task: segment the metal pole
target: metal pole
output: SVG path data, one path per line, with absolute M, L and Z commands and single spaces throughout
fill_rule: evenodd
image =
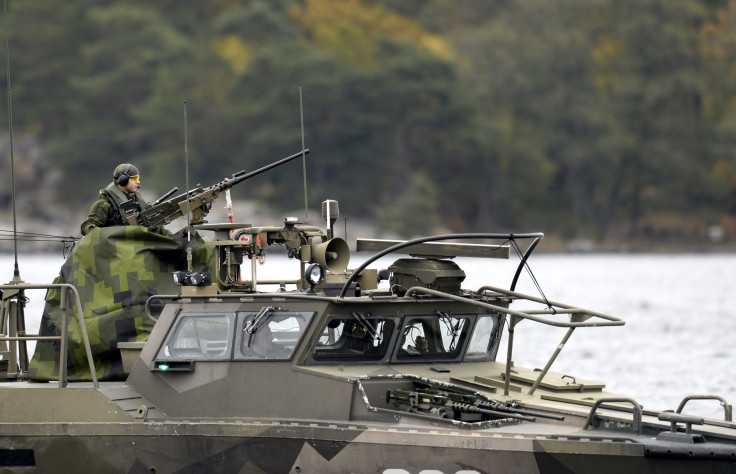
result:
M 62 288 L 60 291 L 60 306 L 62 314 L 62 324 L 61 333 L 60 352 L 59 383 L 59 388 L 64 388 L 67 384 L 67 355 L 68 333 L 68 319 L 67 290 Z
M 528 393 L 530 395 L 532 395 L 538 387 L 542 380 L 549 370 L 551 366 L 559 354 L 570 337 L 575 328 L 576 327 L 570 327 L 563 338 L 561 342 L 551 356 L 544 368 L 535 381 Z
M 74 303 L 82 336 L 82 340 L 85 350 L 93 384 L 95 388 L 99 388 L 99 386 L 90 344 L 83 313 L 81 302 L 77 289 L 72 285 L 68 283 L 36 284 L 21 283 L 17 284 L 0 285 L 0 289 L 8 289 L 12 290 L 23 289 L 57 289 L 71 291 L 74 299 Z M 27 336 L 26 340 L 33 339 Z
M 18 259 L 17 238 L 16 198 L 15 175 L 14 170 L 13 131 L 12 108 L 12 92 L 10 70 L 9 47 L 8 31 L 7 12 L 7 0 L 4 0 L 5 29 L 6 57 L 7 90 L 8 100 L 9 133 L 10 145 L 11 176 L 12 202 L 14 245 L 14 272 L 13 283 L 22 283 L 19 271 Z
M 8 303 L 9 314 L 8 329 L 8 336 L 13 337 L 17 336 L 17 325 L 18 295 L 16 294 Z M 17 341 L 11 341 L 9 345 L 9 356 L 7 374 L 7 378 L 16 378 L 18 375 L 18 364 Z
M 303 177 L 304 187 L 305 214 L 305 223 L 309 224 L 308 213 L 307 183 L 306 168 L 304 128 L 303 108 L 302 95 L 302 88 L 299 86 L 300 110 L 301 136 L 302 144 Z
M 509 331 L 509 338 L 507 348 L 507 357 L 505 373 L 504 390 L 504 396 L 509 396 L 510 384 L 510 370 L 512 362 L 512 356 L 514 333 L 516 322 L 518 322 L 514 316 L 510 316 Z

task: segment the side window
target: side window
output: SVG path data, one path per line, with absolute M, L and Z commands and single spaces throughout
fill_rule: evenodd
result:
M 235 315 L 231 313 L 227 314 L 181 314 L 157 356 L 158 360 L 216 360 L 229 359 L 232 352 L 232 338 Z
M 478 317 L 466 354 L 465 360 L 473 360 L 484 359 L 492 356 L 491 352 L 492 348 L 493 338 L 498 320 L 498 315 L 484 315 Z
M 239 313 L 238 328 L 239 328 L 238 347 L 235 358 L 242 360 L 260 359 L 281 360 L 290 359 L 294 352 L 306 328 L 314 313 L 310 312 L 290 312 L 278 310 Z
M 397 355 L 398 360 L 407 361 L 419 358 L 433 358 L 452 359 L 460 355 L 469 331 L 470 318 L 445 315 L 427 316 L 408 318 L 404 325 Z
M 322 330 L 319 338 L 312 350 L 312 358 L 316 361 L 374 361 L 383 359 L 386 355 L 396 323 L 393 319 L 382 317 L 367 317 L 359 315 L 357 316 L 343 316 L 330 319 Z

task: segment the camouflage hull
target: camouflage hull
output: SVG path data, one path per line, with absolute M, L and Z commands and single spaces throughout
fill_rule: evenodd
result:
M 648 457 L 644 446 L 636 443 L 591 438 L 576 440 L 541 440 L 520 435 L 461 434 L 438 431 L 390 429 L 356 424 L 334 425 L 300 422 L 192 422 L 181 423 L 124 423 L 101 426 L 93 424 L 41 424 L 2 426 L 4 435 L 0 441 L 0 461 L 3 470 L 25 469 L 29 472 L 111 472 L 134 473 L 210 472 L 273 473 L 343 472 L 412 473 L 424 471 L 448 473 L 596 473 L 732 473 L 736 468 L 736 461 L 692 459 L 690 455 L 668 459 Z

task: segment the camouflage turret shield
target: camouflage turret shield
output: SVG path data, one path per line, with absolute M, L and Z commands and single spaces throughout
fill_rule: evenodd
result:
M 99 380 L 117 380 L 124 377 L 118 342 L 146 341 L 154 323 L 145 313 L 144 304 L 152 294 L 180 294 L 180 287 L 173 282 L 171 272 L 186 269 L 186 251 L 182 241 L 150 232 L 140 226 L 118 226 L 95 229 L 84 237 L 62 267 L 54 283 L 72 283 L 79 292 L 96 369 Z M 75 309 L 69 312 L 68 380 L 91 380 L 76 313 Z M 39 341 L 29 368 L 29 378 L 37 380 L 58 380 L 59 341 Z M 61 335 L 60 291 L 51 289 L 47 294 L 39 334 L 43 336 Z M 212 252 L 204 246 L 202 238 L 197 235 L 192 240 L 194 271 L 205 270 L 213 257 Z

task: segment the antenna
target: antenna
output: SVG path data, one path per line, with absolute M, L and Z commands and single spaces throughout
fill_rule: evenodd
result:
M 22 378 L 28 369 L 28 355 L 26 342 L 24 338 L 25 334 L 25 317 L 24 310 L 26 298 L 23 288 L 13 289 L 7 289 L 3 299 L 3 307 L 0 313 L 0 325 L 3 329 L 1 334 L 8 336 L 10 344 L 3 342 L 0 352 L 3 358 L 9 360 L 4 375 L 7 379 Z M 12 92 L 10 75 L 9 40 L 7 14 L 7 0 L 4 0 L 5 32 L 6 62 L 8 105 L 10 150 L 12 199 L 14 255 L 14 276 L 9 284 L 22 284 L 23 280 L 20 277 L 18 261 L 16 199 L 14 164 L 13 127 L 12 114 Z
M 192 260 L 191 237 L 191 219 L 189 195 L 190 188 L 189 184 L 188 147 L 187 111 L 187 102 L 184 100 L 184 138 L 185 160 L 185 179 L 187 202 L 187 247 L 186 251 L 187 255 L 187 271 L 192 273 Z
M 7 13 L 7 0 L 4 0 L 5 34 L 6 58 L 7 87 L 8 103 L 9 128 L 10 150 L 11 172 L 12 203 L 13 223 L 14 259 L 14 274 L 12 283 L 22 283 L 19 271 L 18 259 L 17 238 L 16 198 L 15 178 L 14 169 L 13 123 L 12 116 L 12 94 L 10 70 L 9 47 Z
M 302 92 L 302 88 L 299 86 L 300 112 L 301 133 L 302 147 L 303 176 L 304 188 L 305 212 L 305 223 L 309 224 L 308 213 L 307 185 L 306 168 L 305 148 L 304 127 L 303 111 Z

